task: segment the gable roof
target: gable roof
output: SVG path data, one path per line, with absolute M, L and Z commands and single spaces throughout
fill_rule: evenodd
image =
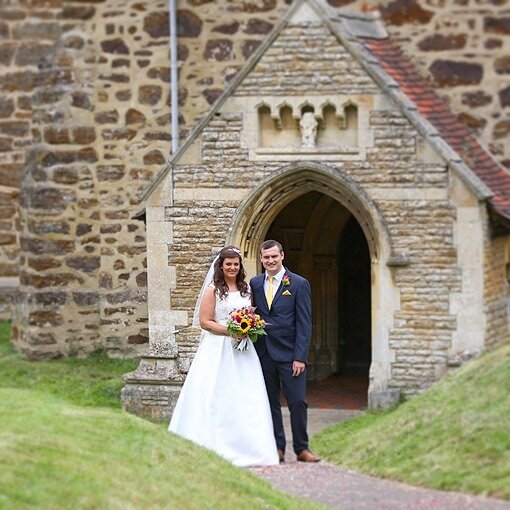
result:
M 390 39 L 378 40 L 366 38 L 361 41 L 377 60 L 383 69 L 398 83 L 400 88 L 416 106 L 418 112 L 437 129 L 438 133 L 461 158 L 464 163 L 472 170 L 491 192 L 488 202 L 493 212 L 502 217 L 506 222 L 510 220 L 510 175 L 492 156 L 481 144 L 471 129 L 461 122 L 453 112 L 447 103 L 440 98 L 429 82 L 420 76 L 408 58 L 403 55 L 401 50 Z
M 273 30 L 202 119 L 188 135 L 177 152 L 172 155 L 166 167 L 159 173 L 143 195 L 142 200 L 146 200 L 169 171 L 253 68 L 303 4 L 309 5 L 330 29 L 339 41 L 398 107 L 411 123 L 430 143 L 458 174 L 479 200 L 488 200 L 491 216 L 500 227 L 510 231 L 510 175 L 479 142 L 473 132 L 458 119 L 447 104 L 440 98 L 428 81 L 421 77 L 413 64 L 390 39 L 377 12 L 361 13 L 344 9 L 335 9 L 322 0 L 296 0 L 281 21 Z

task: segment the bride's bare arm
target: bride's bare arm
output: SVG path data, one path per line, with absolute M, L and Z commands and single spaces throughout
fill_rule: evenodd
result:
M 215 309 L 215 301 L 214 288 L 208 287 L 205 291 L 201 302 L 199 316 L 201 328 L 218 335 L 229 335 L 227 327 L 217 323 L 213 320 Z

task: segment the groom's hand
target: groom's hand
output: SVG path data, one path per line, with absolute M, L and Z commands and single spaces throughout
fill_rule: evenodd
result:
M 305 363 L 300 361 L 293 361 L 292 372 L 292 376 L 295 377 L 299 376 L 299 375 L 305 371 Z

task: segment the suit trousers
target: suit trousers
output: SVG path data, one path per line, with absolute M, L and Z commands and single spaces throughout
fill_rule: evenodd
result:
M 308 448 L 307 421 L 306 382 L 306 370 L 297 377 L 292 377 L 292 362 L 275 362 L 266 351 L 260 358 L 271 410 L 275 438 L 278 449 L 285 451 L 286 441 L 282 417 L 280 398 L 280 393 L 282 389 L 289 408 L 293 441 L 293 448 L 296 454 Z

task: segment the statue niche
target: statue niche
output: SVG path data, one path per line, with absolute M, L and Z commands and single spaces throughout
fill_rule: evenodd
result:
M 303 113 L 303 115 L 300 121 L 301 139 L 301 147 L 308 148 L 316 148 L 316 142 L 318 122 L 315 117 L 314 112 L 308 111 Z
M 348 148 L 356 148 L 358 144 L 358 110 L 355 104 L 349 102 L 342 107 L 337 106 L 328 101 L 321 105 L 315 106 L 308 103 L 299 107 L 294 107 L 286 103 L 275 108 L 263 103 L 257 109 L 259 134 L 258 147 L 266 149 L 273 149 L 278 152 L 287 150 L 294 152 L 319 152 L 323 149 L 332 150 L 340 150 Z

